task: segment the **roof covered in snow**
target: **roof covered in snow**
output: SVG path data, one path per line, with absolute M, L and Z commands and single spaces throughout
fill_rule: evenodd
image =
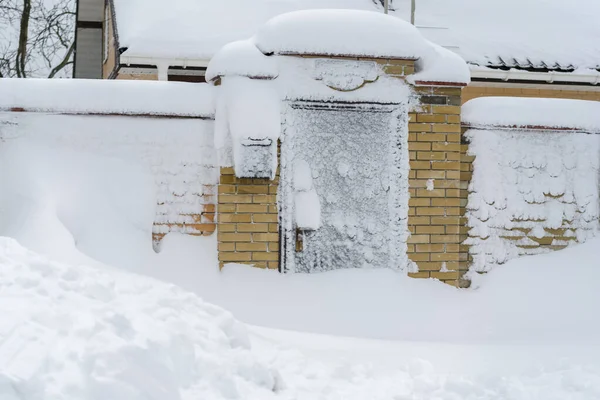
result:
M 416 25 L 428 40 L 455 51 L 470 63 L 499 68 L 518 68 L 567 71 L 579 69 L 600 69 L 600 25 L 596 22 L 600 11 L 600 2 L 585 0 L 515 0 L 493 1 L 469 0 L 416 0 Z M 202 0 L 171 0 L 167 5 L 161 0 L 114 0 L 120 46 L 127 49 L 123 56 L 152 57 L 187 60 L 208 60 L 224 45 L 232 41 L 249 38 L 269 19 L 286 12 L 309 9 L 356 9 L 383 12 L 377 1 L 368 0 L 232 0 L 225 2 Z M 410 1 L 394 0 L 391 14 L 407 21 L 410 17 Z M 381 39 L 381 46 L 387 46 L 388 40 Z
M 163 82 L 116 80 L 87 80 L 9 79 L 0 79 L 0 110 L 48 112 L 76 114 L 107 114 L 185 116 L 209 118 L 214 115 L 213 88 L 207 85 L 189 85 L 177 82 Z
M 484 97 L 471 100 L 464 104 L 462 111 L 462 123 L 475 127 L 503 127 L 526 128 L 552 128 L 562 130 L 577 130 L 592 133 L 600 133 L 600 102 L 583 100 L 540 98 L 491 97 Z

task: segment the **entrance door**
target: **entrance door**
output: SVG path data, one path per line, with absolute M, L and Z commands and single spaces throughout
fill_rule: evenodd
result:
M 407 109 L 405 105 L 391 105 L 293 102 L 287 107 L 284 124 L 284 136 L 281 149 L 280 215 L 281 219 L 282 267 L 284 271 L 311 272 L 345 268 L 403 268 L 407 263 L 406 254 L 408 192 Z M 306 176 L 302 178 L 301 189 L 294 183 L 295 169 L 300 165 L 307 170 L 320 207 L 320 228 L 299 230 L 297 208 L 308 208 L 308 212 L 318 213 L 318 207 L 298 207 L 298 190 L 307 190 Z

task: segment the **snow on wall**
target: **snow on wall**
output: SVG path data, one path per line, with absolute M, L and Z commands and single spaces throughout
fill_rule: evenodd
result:
M 229 76 L 224 78 L 218 92 L 215 131 L 215 147 L 219 152 L 219 165 L 224 166 L 234 166 L 238 177 L 257 177 L 274 179 L 277 167 L 277 141 L 280 135 L 281 127 L 280 95 L 273 80 L 261 79 L 252 79 L 242 76 Z
M 470 72 L 465 62 L 459 56 L 444 48 L 426 40 L 414 26 L 403 20 L 377 12 L 354 10 L 306 10 L 292 12 L 275 17 L 262 26 L 252 40 L 264 54 L 306 54 L 419 60 L 415 65 L 417 74 L 410 79 L 410 83 L 427 82 L 448 82 L 466 84 L 470 82 Z
M 472 127 L 491 126 L 522 127 L 540 127 L 579 130 L 591 133 L 600 133 L 600 102 L 581 100 L 545 98 L 490 97 L 482 97 L 466 102 L 462 110 L 462 122 Z
M 129 81 L 125 80 L 37 79 L 0 79 L 0 110 L 23 109 L 30 111 L 83 114 L 135 114 L 210 117 L 214 116 L 213 94 L 214 88 L 209 85 L 192 85 L 176 82 Z
M 542 253 L 562 248 L 572 243 L 584 241 L 599 233 L 599 201 L 600 135 L 574 132 L 511 130 L 491 129 L 489 130 L 468 130 L 465 134 L 470 142 L 469 154 L 475 156 L 473 177 L 469 189 L 467 216 L 470 232 L 466 244 L 470 244 L 474 270 L 483 271 L 521 255 Z
M 166 118 L 149 118 L 118 116 L 88 116 L 58 115 L 35 113 L 0 113 L 0 147 L 5 143 L 10 143 L 27 138 L 50 148 L 64 148 L 86 153 L 111 156 L 137 163 L 150 170 L 155 179 L 157 196 L 156 218 L 153 233 L 159 237 L 171 231 L 195 234 L 214 230 L 215 185 L 218 178 L 218 171 L 215 167 L 216 158 L 213 145 L 213 120 Z

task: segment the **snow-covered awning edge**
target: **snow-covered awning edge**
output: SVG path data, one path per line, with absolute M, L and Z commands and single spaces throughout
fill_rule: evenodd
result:
M 214 88 L 207 84 L 192 84 L 177 82 L 140 81 L 118 80 L 94 80 L 72 79 L 58 80 L 36 79 L 0 79 L 0 111 L 11 111 L 42 112 L 65 114 L 145 116 L 152 117 L 162 116 L 171 117 L 214 119 Z
M 600 134 L 600 102 L 583 100 L 544 98 L 497 97 L 484 97 L 471 100 L 465 103 L 462 108 L 462 127 L 471 129 L 532 130 L 580 132 L 594 134 Z
M 600 72 L 592 69 L 578 69 L 572 72 L 558 72 L 554 71 L 542 72 L 534 72 L 512 68 L 507 70 L 501 70 L 473 64 L 469 64 L 471 78 L 480 79 L 486 79 L 501 80 L 505 82 L 514 81 L 528 81 L 550 83 L 564 82 L 569 83 L 576 83 L 594 85 L 600 85 Z

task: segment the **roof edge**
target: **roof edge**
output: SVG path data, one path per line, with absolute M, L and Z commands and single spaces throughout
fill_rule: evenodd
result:
M 589 73 L 569 72 L 533 72 L 514 69 L 506 70 L 498 70 L 470 64 L 471 77 L 475 79 L 485 79 L 506 81 L 526 81 L 552 83 L 560 82 L 575 83 L 583 83 L 591 85 L 596 85 L 600 84 L 600 72 L 596 72 L 591 69 Z

